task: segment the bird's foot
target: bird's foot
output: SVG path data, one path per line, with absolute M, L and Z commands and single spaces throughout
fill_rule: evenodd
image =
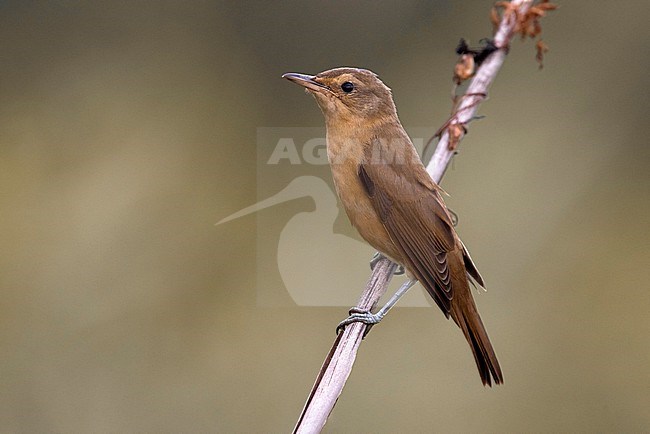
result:
M 453 227 L 456 227 L 458 224 L 459 218 L 457 214 L 452 210 L 448 208 L 447 211 L 448 211 L 451 218 L 451 222 Z
M 354 307 L 349 310 L 349 317 L 339 323 L 336 330 L 338 335 L 346 326 L 355 322 L 361 322 L 367 325 L 363 337 L 365 337 L 369 332 L 373 325 L 379 323 L 393 306 L 397 303 L 402 296 L 406 294 L 409 289 L 418 281 L 414 279 L 411 279 L 404 283 L 389 300 L 376 314 L 372 314 L 369 310 L 364 310 L 357 307 Z
M 385 258 L 385 256 L 379 252 L 376 252 L 371 259 L 370 264 L 371 271 L 372 269 L 373 271 L 375 267 L 380 260 Z M 401 275 L 405 274 L 405 271 L 403 266 L 398 264 L 398 265 L 393 274 L 396 275 Z
M 369 311 L 354 307 L 349 310 L 349 317 L 339 323 L 336 329 L 336 333 L 338 334 L 344 330 L 346 326 L 356 322 L 361 322 L 368 325 L 364 333 L 363 337 L 365 338 L 369 331 L 372 326 L 380 322 L 383 318 L 385 314 L 378 312 L 377 314 L 373 314 Z
M 371 259 L 369 264 L 370 264 L 371 271 L 372 269 L 373 271 L 379 261 L 384 258 L 384 254 L 383 256 L 380 252 L 375 252 L 375 253 Z

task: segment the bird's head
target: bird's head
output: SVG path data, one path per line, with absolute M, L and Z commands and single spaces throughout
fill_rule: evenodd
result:
M 334 121 L 364 122 L 380 121 L 384 119 L 396 117 L 396 111 L 390 89 L 370 70 L 346 67 L 327 70 L 314 76 L 295 73 L 285 73 L 282 77 L 302 86 L 314 96 L 324 115 L 328 124 Z

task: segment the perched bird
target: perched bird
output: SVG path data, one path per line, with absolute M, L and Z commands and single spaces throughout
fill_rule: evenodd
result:
M 352 224 L 368 243 L 393 261 L 403 266 L 411 280 L 400 289 L 392 301 L 377 314 L 366 312 L 355 313 L 343 324 L 360 321 L 372 324 L 378 322 L 397 299 L 417 281 L 421 283 L 448 319 L 450 316 L 461 329 L 471 347 L 483 385 L 502 384 L 503 376 L 496 356 L 478 312 L 470 290 L 470 277 L 483 287 L 483 280 L 453 226 L 450 214 L 441 196 L 442 190 L 429 176 L 398 117 L 390 89 L 372 71 L 356 68 L 335 68 L 313 76 L 288 72 L 282 77 L 302 86 L 314 96 L 325 118 L 327 134 L 327 152 L 337 193 Z

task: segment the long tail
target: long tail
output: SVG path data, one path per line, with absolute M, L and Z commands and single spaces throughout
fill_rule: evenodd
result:
M 483 385 L 492 386 L 492 380 L 496 384 L 503 384 L 503 375 L 495 353 L 484 326 L 476 308 L 475 304 L 470 293 L 467 298 L 458 303 L 453 303 L 452 310 L 452 317 L 456 323 L 462 330 L 472 350 L 479 372 Z

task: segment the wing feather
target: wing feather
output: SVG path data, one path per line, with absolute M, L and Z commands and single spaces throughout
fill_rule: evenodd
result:
M 456 239 L 451 221 L 438 191 L 429 187 L 417 179 L 417 174 L 409 174 L 397 173 L 394 166 L 387 164 L 360 164 L 359 169 L 359 177 L 374 207 L 393 242 L 402 253 L 407 267 L 424 286 L 447 317 L 450 311 L 453 292 L 447 254 L 456 248 Z M 407 178 L 415 175 L 414 179 Z

